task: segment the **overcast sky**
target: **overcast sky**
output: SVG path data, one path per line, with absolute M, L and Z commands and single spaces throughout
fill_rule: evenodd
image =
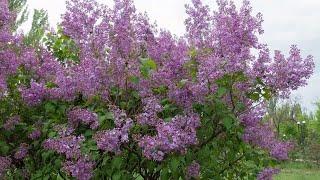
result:
M 311 111 L 315 109 L 313 103 L 320 98 L 320 51 L 318 50 L 320 46 L 320 0 L 251 0 L 254 12 L 262 12 L 265 20 L 263 25 L 265 32 L 261 37 L 261 41 L 268 44 L 271 50 L 280 50 L 287 53 L 291 44 L 296 44 L 301 48 L 303 56 L 304 55 L 312 54 L 315 58 L 316 64 L 316 70 L 314 75 L 309 81 L 309 85 L 294 92 L 292 96 L 298 96 L 303 107 Z M 184 33 L 185 31 L 183 23 L 186 17 L 184 5 L 192 0 L 135 0 L 135 3 L 138 10 L 142 12 L 146 11 L 152 21 L 156 21 L 159 27 L 168 29 L 175 34 L 180 35 Z M 60 20 L 61 15 L 65 10 L 65 0 L 28 0 L 29 8 L 32 9 L 44 9 L 48 11 L 50 24 L 54 27 Z M 217 7 L 216 6 L 215 0 L 202 0 L 213 8 Z M 113 5 L 113 0 L 97 0 L 109 5 Z M 234 0 L 239 5 L 241 4 L 242 0 Z M 24 27 L 29 27 L 28 22 Z

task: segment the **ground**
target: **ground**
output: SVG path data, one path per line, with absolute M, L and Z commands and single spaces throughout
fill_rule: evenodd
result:
M 278 175 L 274 177 L 274 180 L 320 180 L 320 167 L 313 164 L 298 162 L 291 162 L 283 164 L 282 164 L 280 168 L 281 168 L 281 173 Z

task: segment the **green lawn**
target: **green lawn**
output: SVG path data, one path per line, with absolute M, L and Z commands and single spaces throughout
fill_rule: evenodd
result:
M 320 180 L 320 168 L 313 165 L 302 163 L 290 162 L 292 163 L 288 163 L 284 164 L 280 167 L 281 169 L 281 173 L 273 178 L 275 179 L 273 180 Z

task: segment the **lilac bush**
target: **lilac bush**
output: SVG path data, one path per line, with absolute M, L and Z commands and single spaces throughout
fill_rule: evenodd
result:
M 67 8 L 57 32 L 47 31 L 46 37 L 41 37 L 38 46 L 30 46 L 24 40 L 24 35 L 12 32 L 11 25 L 15 23 L 15 13 L 9 9 L 8 0 L 0 0 L 0 32 L 0 121 L 2 130 L 0 136 L 0 177 L 41 179 L 64 178 L 73 177 L 77 179 L 125 179 L 142 178 L 146 179 L 213 178 L 250 178 L 267 179 L 277 172 L 271 169 L 275 162 L 288 159 L 288 151 L 293 147 L 292 143 L 278 140 L 270 125 L 263 121 L 268 101 L 272 96 L 288 97 L 291 91 L 305 85 L 313 72 L 314 64 L 312 56 L 302 57 L 297 46 L 293 44 L 287 57 L 278 50 L 272 55 L 267 45 L 259 41 L 258 36 L 263 33 L 261 12 L 254 16 L 249 1 L 245 0 L 239 9 L 231 0 L 217 0 L 218 9 L 213 11 L 200 0 L 192 0 L 191 4 L 186 5 L 187 19 L 185 20 L 186 34 L 182 36 L 176 36 L 150 22 L 148 16 L 137 11 L 132 0 L 115 0 L 112 8 L 90 0 L 67 0 Z

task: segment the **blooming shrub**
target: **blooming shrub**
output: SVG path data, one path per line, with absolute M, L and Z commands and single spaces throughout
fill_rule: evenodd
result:
M 0 151 L 0 176 L 15 179 L 23 177 L 34 179 L 45 179 L 73 177 L 77 179 L 131 179 L 141 177 L 145 179 L 214 178 L 224 177 L 229 179 L 251 177 L 268 178 L 276 172 L 270 168 L 259 173 L 259 170 L 273 166 L 277 160 L 285 160 L 292 144 L 277 139 L 271 128 L 261 121 L 266 109 L 266 101 L 274 95 L 288 97 L 291 91 L 306 84 L 314 69 L 313 57 L 302 58 L 299 49 L 293 44 L 287 58 L 278 50 L 272 59 L 267 45 L 258 42 L 258 35 L 263 33 L 261 13 L 253 16 L 249 1 L 245 0 L 241 8 L 237 9 L 232 1 L 218 0 L 218 10 L 213 12 L 199 0 L 193 0 L 191 5 L 185 5 L 188 17 L 185 21 L 186 29 L 185 36 L 178 37 L 150 23 L 147 15 L 137 12 L 132 0 L 115 0 L 113 9 L 91 0 L 69 0 L 58 33 L 48 33 L 38 48 L 23 43 L 24 35 L 12 33 L 10 24 L 14 23 L 15 12 L 9 11 L 8 0 L 1 0 L 0 33 L 0 114 L 1 118 Z M 252 50 L 259 51 L 257 55 L 252 54 Z

